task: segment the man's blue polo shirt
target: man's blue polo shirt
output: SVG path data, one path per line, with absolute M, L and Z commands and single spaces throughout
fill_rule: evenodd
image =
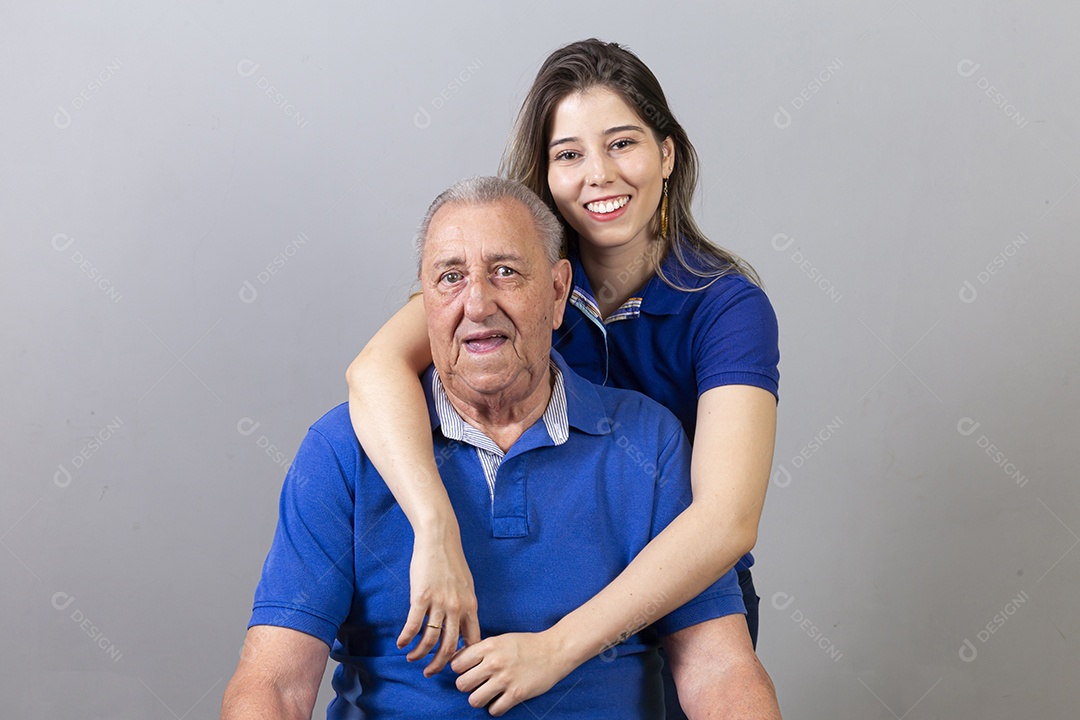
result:
M 498 465 L 493 498 L 474 447 L 444 438 L 432 403 L 431 370 L 424 376 L 437 462 L 460 525 L 464 550 L 473 572 L 484 635 L 545 630 L 608 585 L 642 548 L 690 503 L 689 445 L 675 417 L 639 393 L 596 386 L 576 375 L 554 351 L 551 356 L 563 374 L 569 425 L 569 439 L 557 446 L 541 421 L 526 430 Z M 414 537 L 408 521 L 357 442 L 344 403 L 312 425 L 287 474 L 281 496 L 279 522 L 256 594 L 250 625 L 280 625 L 312 635 L 331 645 L 331 657 L 340 663 L 332 683 L 338 695 L 328 709 L 328 718 L 486 717 L 486 711 L 472 708 L 453 684 L 457 676 L 448 668 L 432 679 L 422 677 L 423 662 L 409 664 L 395 643 L 409 608 L 409 568 Z M 704 621 L 745 610 L 736 576 L 732 571 L 702 594 L 622 644 L 583 664 L 547 693 L 509 711 L 506 718 L 639 718 L 662 717 L 657 638 Z M 663 586 L 655 588 L 657 602 L 665 596 Z
M 553 345 L 575 371 L 593 383 L 636 390 L 659 402 L 675 414 L 693 443 L 695 435 L 698 400 L 704 392 L 723 385 L 740 384 L 761 387 L 778 398 L 779 358 L 777 318 L 765 292 L 741 274 L 726 275 L 713 282 L 687 272 L 670 254 L 662 264 L 665 274 L 683 287 L 700 288 L 693 292 L 675 289 L 655 274 L 643 288 L 606 319 L 601 320 L 596 299 L 611 289 L 592 289 L 577 253 L 571 252 L 574 285 L 562 326 L 554 332 Z M 753 557 L 748 552 L 735 567 L 742 571 L 753 565 Z M 691 253 L 687 262 L 696 263 Z

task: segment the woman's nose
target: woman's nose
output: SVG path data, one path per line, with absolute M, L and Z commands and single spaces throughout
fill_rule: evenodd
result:
M 602 154 L 594 154 L 588 168 L 588 182 L 593 185 L 602 185 L 611 181 L 614 177 L 613 167 L 609 159 Z

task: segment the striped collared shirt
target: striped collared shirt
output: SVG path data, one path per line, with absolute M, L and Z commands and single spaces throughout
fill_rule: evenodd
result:
M 464 420 L 450 402 L 437 370 L 433 368 L 432 377 L 432 396 L 443 435 L 448 439 L 466 443 L 474 447 L 483 468 L 491 497 L 494 502 L 494 490 L 497 472 L 505 454 L 500 447 L 485 434 Z M 547 433 L 556 446 L 565 443 L 570 435 L 564 381 L 562 373 L 555 363 L 551 361 L 550 368 L 555 380 L 551 397 L 542 417 Z
M 569 302 L 580 310 L 602 329 L 607 325 L 620 320 L 637 319 L 641 314 L 642 297 L 632 297 L 627 300 L 606 318 L 602 318 L 598 305 L 595 300 L 584 287 L 576 286 L 572 292 Z

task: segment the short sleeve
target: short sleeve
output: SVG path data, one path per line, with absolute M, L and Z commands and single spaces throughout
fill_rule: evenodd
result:
M 280 498 L 278 524 L 256 593 L 249 626 L 270 625 L 290 628 L 314 636 L 330 646 L 351 608 L 354 588 L 353 537 L 354 492 L 331 444 L 317 429 L 310 429 L 285 478 Z
M 741 276 L 732 276 L 727 284 L 721 287 L 714 286 L 702 292 L 709 293 L 696 310 L 694 320 L 694 357 L 698 396 L 715 387 L 736 384 L 750 385 L 766 389 L 778 398 L 779 370 L 778 323 L 772 305 L 764 291 Z
M 653 539 L 680 513 L 690 504 L 692 498 L 690 479 L 691 446 L 681 428 L 672 420 L 676 427 L 662 452 L 658 466 L 658 483 L 654 504 L 652 535 Z M 735 571 L 731 570 L 699 595 L 654 623 L 653 629 L 659 636 L 665 636 L 699 623 L 733 614 L 742 614 L 746 612 L 741 588 Z

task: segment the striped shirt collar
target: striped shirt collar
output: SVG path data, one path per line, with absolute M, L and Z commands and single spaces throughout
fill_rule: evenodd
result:
M 572 247 L 568 257 L 572 266 L 572 280 L 574 285 L 569 301 L 596 324 L 603 326 L 619 321 L 638 318 L 643 311 L 651 315 L 671 315 L 680 313 L 690 297 L 690 293 L 672 288 L 656 274 L 650 277 L 643 287 L 607 318 L 601 319 L 599 307 L 579 255 Z M 692 277 L 682 270 L 671 252 L 662 262 L 664 274 L 694 288 L 703 282 L 701 278 Z
M 463 419 L 450 402 L 437 370 L 432 367 L 431 378 L 431 390 L 436 413 L 443 434 L 447 439 L 460 441 L 491 453 L 501 458 L 504 454 L 500 447 L 482 432 Z M 554 384 L 550 400 L 542 418 L 547 434 L 555 445 L 561 445 L 566 442 L 569 436 L 569 425 L 564 378 L 561 370 L 553 360 L 549 366 L 554 378 Z
M 605 325 L 618 321 L 637 318 L 640 314 L 642 297 L 633 297 L 624 302 L 621 306 L 606 318 L 602 318 L 598 305 L 586 288 L 577 285 L 570 296 L 569 302 L 597 322 L 601 322 Z

